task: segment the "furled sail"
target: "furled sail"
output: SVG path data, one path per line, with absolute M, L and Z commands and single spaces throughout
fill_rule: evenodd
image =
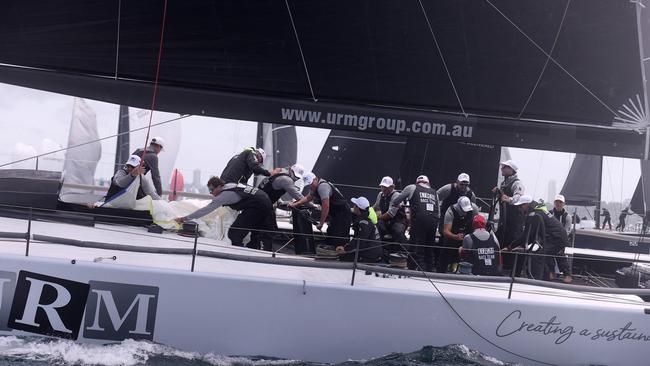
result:
M 598 205 L 600 201 L 600 197 L 602 166 L 602 156 L 577 154 L 572 163 L 569 173 L 560 193 L 565 196 L 566 203 L 571 205 L 586 206 L 594 206 Z
M 66 150 L 63 172 L 63 177 L 64 183 L 88 185 L 94 185 L 94 177 L 98 162 L 101 156 L 101 143 L 97 141 L 99 138 L 97 127 L 97 121 L 95 113 L 82 98 L 74 98 L 73 110 L 68 141 L 68 147 L 73 147 Z M 61 194 L 77 192 L 85 193 L 88 191 L 63 188 Z M 96 141 L 95 143 L 84 144 L 91 141 Z M 83 144 L 82 146 L 74 147 L 74 146 Z
M 625 118 L 631 101 L 645 100 L 637 19 L 641 2 L 625 0 L 540 1 L 536 0 L 425 0 L 421 2 L 335 1 L 209 1 L 169 2 L 163 40 L 156 108 L 164 111 L 256 121 L 476 143 L 634 157 L 643 156 L 644 137 L 625 127 L 611 127 L 618 118 Z M 142 108 L 150 107 L 163 19 L 163 0 L 122 2 L 91 0 L 71 0 L 63 3 L 34 0 L 8 0 L 0 14 L 0 81 Z

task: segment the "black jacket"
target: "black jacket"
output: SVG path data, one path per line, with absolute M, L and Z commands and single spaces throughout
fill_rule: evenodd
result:
M 511 245 L 512 248 L 531 243 L 537 242 L 541 243 L 544 248 L 548 248 L 558 246 L 565 247 L 569 244 L 567 232 L 560 222 L 554 218 L 552 214 L 548 213 L 536 208 L 532 203 L 525 217 L 525 225 L 522 233 Z
M 270 172 L 263 168 L 257 160 L 255 150 L 249 148 L 238 154 L 233 156 L 227 164 L 222 173 L 220 178 L 224 180 L 227 183 L 241 183 L 246 184 L 250 177 L 254 174 L 258 175 L 271 176 Z
M 158 195 L 162 196 L 162 187 L 159 166 L 159 161 L 158 157 L 156 153 L 152 147 L 147 147 L 144 152 L 143 158 L 142 156 L 143 149 L 137 149 L 131 154 L 142 157 L 144 160 L 145 173 L 151 171 L 151 176 L 153 184 Z M 140 188 L 137 195 L 137 199 L 140 199 L 147 195 L 142 191 L 142 188 Z

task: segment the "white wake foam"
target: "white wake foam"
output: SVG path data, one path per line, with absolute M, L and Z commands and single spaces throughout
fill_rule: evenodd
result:
M 298 361 L 278 360 L 252 359 L 240 357 L 217 355 L 212 353 L 203 355 L 197 353 L 181 351 L 170 347 L 145 341 L 126 340 L 120 343 L 104 345 L 96 344 L 82 344 L 67 340 L 8 336 L 0 337 L 0 356 L 11 357 L 18 357 L 24 360 L 29 360 L 45 362 L 52 364 L 75 365 L 124 366 L 144 365 L 150 358 L 157 356 L 178 358 L 191 361 L 200 361 L 217 366 L 249 365 L 254 366 L 262 366 L 285 365 Z

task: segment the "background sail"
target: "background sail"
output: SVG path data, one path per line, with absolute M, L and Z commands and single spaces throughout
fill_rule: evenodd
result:
M 490 189 L 496 185 L 496 177 L 494 172 L 498 167 L 501 151 L 500 146 L 468 144 L 445 141 L 432 141 L 424 139 L 410 138 L 354 132 L 332 131 L 326 142 L 314 168 L 316 175 L 331 181 L 348 197 L 365 196 L 372 200 L 379 191 L 378 185 L 382 177 L 386 175 L 393 177 L 397 188 L 400 189 L 415 182 L 416 177 L 421 174 L 427 174 L 433 188 L 438 188 L 445 184 L 455 181 L 459 173 L 464 172 L 470 174 L 472 187 L 480 197 L 490 197 Z M 444 171 L 446 175 L 438 174 Z
M 569 173 L 560 193 L 565 196 L 566 203 L 570 205 L 589 206 L 597 206 L 600 202 L 601 175 L 602 173 L 602 157 L 600 156 L 577 154 L 571 166 Z
M 630 205 L 633 212 L 640 215 L 645 215 L 648 210 L 650 210 L 650 161 L 644 160 L 640 160 L 641 168 L 641 177 L 632 198 Z
M 119 109 L 118 128 L 118 133 L 116 145 L 116 150 L 114 172 L 118 171 L 128 159 L 132 151 L 130 144 L 130 134 L 129 132 L 130 128 L 129 107 L 127 106 L 121 105 Z
M 101 142 L 95 142 L 89 144 L 67 150 L 65 156 L 63 179 L 65 183 L 89 185 L 94 185 L 94 177 L 98 162 L 101 156 Z M 96 116 L 94 112 L 82 98 L 75 98 L 74 101 L 68 143 L 68 147 L 73 146 L 99 139 Z M 61 194 L 68 193 L 79 192 L 83 193 L 88 191 L 63 188 Z

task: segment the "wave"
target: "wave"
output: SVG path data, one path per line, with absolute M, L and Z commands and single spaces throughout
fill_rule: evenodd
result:
M 213 354 L 203 354 L 182 351 L 174 348 L 146 341 L 126 340 L 120 343 L 106 344 L 83 344 L 68 340 L 33 337 L 4 336 L 0 338 L 0 366 L 20 364 L 35 366 L 39 365 L 84 366 L 133 366 L 137 365 L 156 366 L 305 366 L 322 366 L 327 364 L 282 359 L 262 356 L 232 356 Z M 470 349 L 463 345 L 452 345 L 444 347 L 426 346 L 416 352 L 408 353 L 392 353 L 381 357 L 368 360 L 350 360 L 338 365 L 343 366 L 361 365 L 366 366 L 406 365 L 411 366 L 433 366 L 444 365 L 455 366 L 466 365 L 489 366 L 496 365 L 501 366 L 512 365 Z

